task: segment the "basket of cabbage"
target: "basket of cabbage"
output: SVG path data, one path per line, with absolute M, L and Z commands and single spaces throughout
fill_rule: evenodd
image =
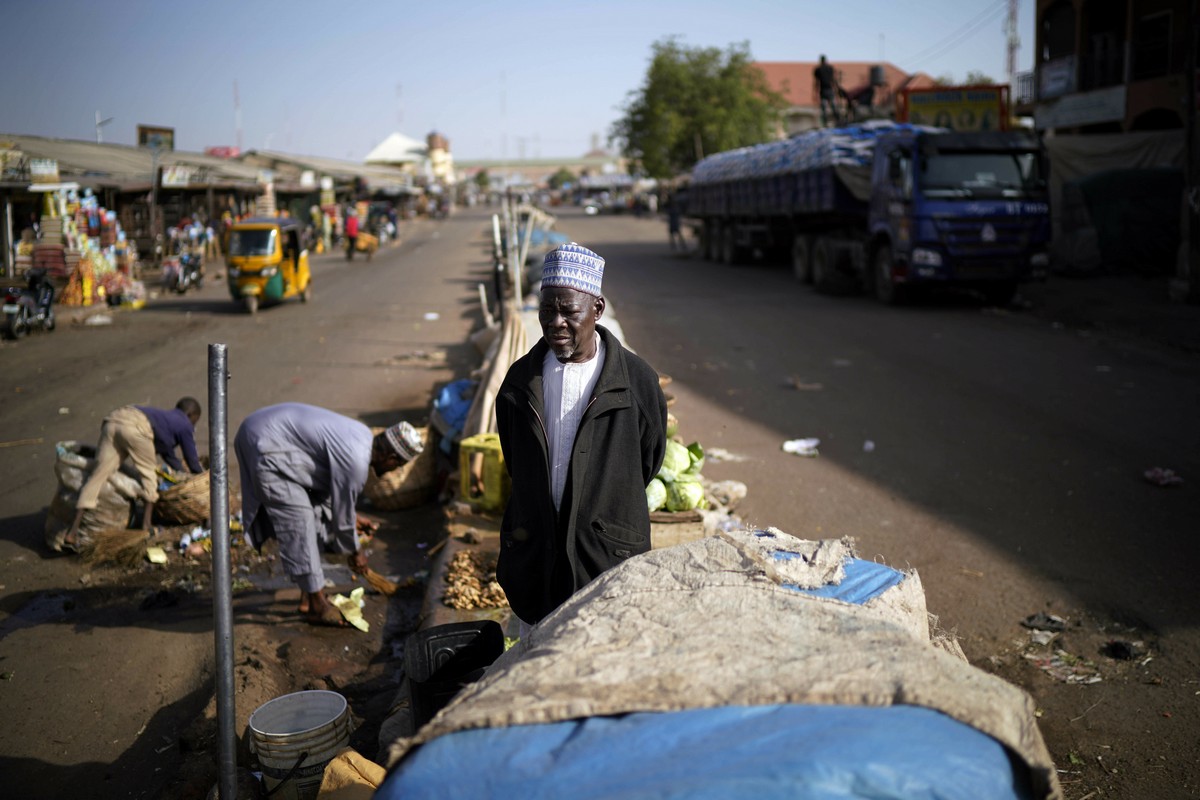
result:
M 687 446 L 673 440 L 668 440 L 662 467 L 646 489 L 647 503 L 650 511 L 682 512 L 707 507 L 700 471 L 704 463 L 704 450 L 697 441 Z

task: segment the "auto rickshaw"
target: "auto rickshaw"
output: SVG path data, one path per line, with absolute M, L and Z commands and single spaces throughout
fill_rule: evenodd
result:
M 230 230 L 226 257 L 228 287 L 234 300 L 241 300 L 251 314 L 256 314 L 259 306 L 276 303 L 297 296 L 305 303 L 311 298 L 311 276 L 308 260 L 308 251 L 301 246 L 301 228 L 296 219 L 288 218 L 259 217 L 246 219 L 235 223 Z

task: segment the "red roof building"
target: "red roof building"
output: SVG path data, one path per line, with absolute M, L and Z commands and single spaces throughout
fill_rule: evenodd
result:
M 935 85 L 935 80 L 924 72 L 909 74 L 889 62 L 829 61 L 835 72 L 839 89 L 837 105 L 844 122 L 892 116 L 895 109 L 895 96 L 902 88 L 927 88 Z M 780 130 L 781 138 L 822 126 L 818 94 L 814 79 L 815 61 L 802 62 L 754 62 L 764 75 L 769 86 L 784 96 L 788 104 Z M 869 97 L 874 69 L 878 84 Z

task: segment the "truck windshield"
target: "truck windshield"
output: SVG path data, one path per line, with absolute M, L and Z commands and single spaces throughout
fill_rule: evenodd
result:
M 975 197 L 980 196 L 1025 197 L 1040 191 L 1044 186 L 1040 173 L 1037 154 L 1032 152 L 1008 153 L 940 153 L 932 155 L 923 160 L 921 182 L 924 193 L 931 196 Z
M 276 230 L 272 228 L 260 230 L 236 230 L 231 232 L 229 247 L 229 256 L 269 256 L 275 253 Z

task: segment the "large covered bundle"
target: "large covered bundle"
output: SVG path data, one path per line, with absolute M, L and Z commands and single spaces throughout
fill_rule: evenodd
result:
M 1022 690 L 970 666 L 951 642 L 931 636 L 923 592 L 917 575 L 856 559 L 847 541 L 805 542 L 772 530 L 722 535 L 634 557 L 590 583 L 539 625 L 416 734 L 391 745 L 388 780 L 375 796 L 381 800 L 412 796 L 653 797 L 677 796 L 795 798 L 1060 797 L 1055 769 L 1036 726 L 1032 701 Z
M 909 124 L 878 120 L 851 127 L 812 130 L 791 138 L 714 154 L 703 159 L 692 170 L 692 185 L 763 178 L 825 167 L 841 166 L 862 167 L 870 165 L 875 141 L 882 134 L 900 130 L 930 130 Z

